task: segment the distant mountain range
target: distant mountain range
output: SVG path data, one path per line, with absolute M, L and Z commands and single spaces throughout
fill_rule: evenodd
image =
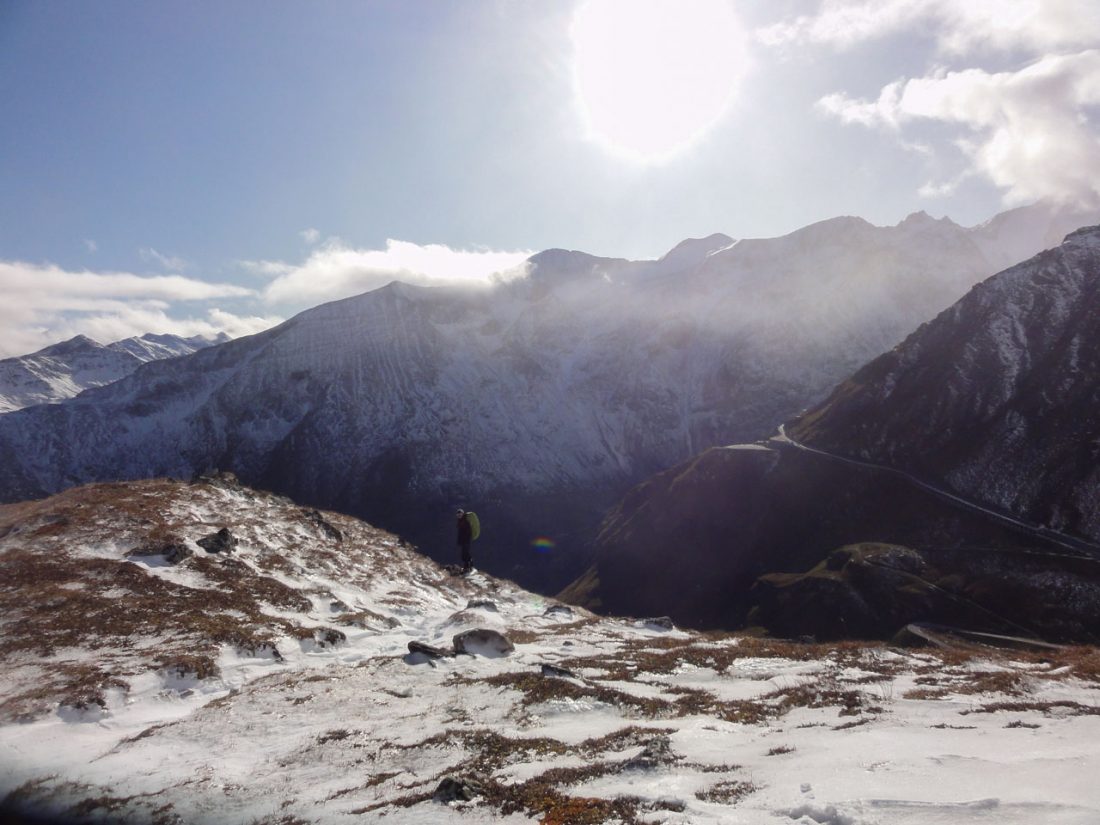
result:
M 1074 232 L 1060 245 L 987 280 L 900 345 L 850 376 L 822 403 L 786 424 L 786 439 L 709 451 L 633 489 L 604 524 L 595 567 L 570 589 L 572 598 L 616 613 L 643 614 L 659 605 L 679 620 L 705 627 L 759 623 L 782 634 L 885 636 L 912 621 L 929 621 L 1074 640 L 1100 639 L 1100 418 L 1100 225 Z
M 0 500 L 17 501 L 93 480 L 191 475 L 211 466 L 234 471 L 245 481 L 308 503 L 355 514 L 403 535 L 440 560 L 455 553 L 451 512 L 457 504 L 480 512 L 484 534 L 475 547 L 475 564 L 547 591 L 565 585 L 586 566 L 591 539 L 606 510 L 633 485 L 714 445 L 763 437 L 779 422 L 821 399 L 835 384 L 1008 263 L 1043 249 L 1088 219 L 1078 214 L 1039 206 L 1008 212 L 979 227 L 966 228 L 919 213 L 892 227 L 876 227 L 858 218 L 834 218 L 776 239 L 735 241 L 723 234 L 684 242 L 659 260 L 634 262 L 554 249 L 530 258 L 525 276 L 486 290 L 426 289 L 399 283 L 304 312 L 277 328 L 168 361 L 147 363 L 125 378 L 60 404 L 33 407 L 0 416 Z
M 105 345 L 81 335 L 24 356 L 0 360 L 0 414 L 36 404 L 58 402 L 74 396 L 87 389 L 112 383 L 131 373 L 139 366 L 150 361 L 190 354 L 200 349 L 229 340 L 228 336 L 223 333 L 216 337 L 196 336 L 188 338 L 166 334 L 150 334 L 129 338 Z

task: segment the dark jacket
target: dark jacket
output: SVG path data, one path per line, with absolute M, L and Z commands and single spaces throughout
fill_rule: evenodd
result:
M 457 520 L 457 535 L 459 544 L 469 544 L 472 539 L 472 528 L 467 517 L 464 515 Z

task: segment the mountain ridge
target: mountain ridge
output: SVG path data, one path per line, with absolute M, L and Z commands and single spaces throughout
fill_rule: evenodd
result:
M 84 335 L 78 335 L 30 354 L 0 360 L 0 414 L 43 403 L 54 403 L 73 397 L 86 389 L 113 383 L 149 361 L 182 356 L 230 340 L 224 332 L 215 337 L 195 336 L 187 338 L 175 335 L 149 333 L 103 345 Z
M 1094 459 L 1099 435 L 1092 411 L 1100 397 L 1100 317 L 1095 294 L 1100 287 L 1100 226 L 1073 231 L 1062 243 L 975 286 L 959 301 L 839 384 L 830 396 L 784 425 L 790 438 L 709 451 L 654 478 L 624 498 L 602 526 L 595 567 L 565 593 L 570 599 L 622 613 L 646 612 L 663 596 L 646 583 L 676 581 L 665 596 L 672 616 L 693 626 L 732 627 L 756 621 L 777 632 L 888 637 L 909 621 L 968 622 L 997 633 L 1026 626 L 1033 635 L 1090 642 L 1100 637 L 1100 526 L 1096 514 L 1100 483 Z M 670 571 L 663 553 L 678 547 L 677 564 Z
M 726 243 L 716 235 L 693 245 L 688 267 L 668 272 L 652 261 L 632 262 L 554 250 L 533 258 L 525 275 L 484 290 L 414 287 L 395 282 L 379 290 L 309 309 L 276 328 L 169 362 L 154 362 L 109 387 L 91 390 L 67 403 L 0 415 L 0 501 L 52 492 L 82 481 L 167 475 L 185 478 L 212 467 L 232 470 L 249 483 L 289 495 L 304 503 L 353 513 L 404 535 L 439 560 L 453 552 L 449 510 L 466 504 L 480 513 L 487 528 L 480 559 L 488 568 L 552 590 L 565 585 L 587 562 L 588 543 L 605 509 L 633 484 L 712 445 L 761 437 L 782 420 L 818 399 L 853 369 L 888 347 L 984 273 L 989 264 L 964 228 L 935 224 L 952 241 L 930 250 L 922 234 L 841 218 L 777 239 Z M 531 541 L 550 536 L 560 549 L 541 553 Z M 1029 213 L 1043 232 L 1053 217 L 1041 210 Z

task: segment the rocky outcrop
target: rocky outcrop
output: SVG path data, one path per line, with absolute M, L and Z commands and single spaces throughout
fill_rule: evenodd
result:
M 514 645 L 506 636 L 498 631 L 487 628 L 475 628 L 455 635 L 453 639 L 454 650 L 456 654 L 463 654 L 483 656 L 492 658 L 507 655 L 514 651 Z
M 196 543 L 208 553 L 230 553 L 238 546 L 238 539 L 230 532 L 228 528 L 224 527 L 214 533 L 197 540 Z

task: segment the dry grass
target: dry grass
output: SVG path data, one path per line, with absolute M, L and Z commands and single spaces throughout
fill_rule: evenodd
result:
M 752 782 L 744 781 L 723 781 L 705 790 L 697 791 L 695 795 L 697 799 L 707 802 L 728 805 L 732 805 L 738 802 L 746 796 L 756 791 L 757 787 Z
M 1031 712 L 1040 712 L 1047 716 L 1056 710 L 1062 715 L 1075 716 L 1100 716 L 1100 706 L 1094 705 L 1086 705 L 1075 701 L 1067 700 L 1034 701 L 1007 701 L 987 703 L 975 708 L 961 711 L 959 715 L 968 715 L 972 713 Z
M 645 801 L 636 797 L 596 798 L 571 794 L 568 790 L 589 781 L 628 770 L 644 770 L 628 759 L 614 758 L 614 754 L 651 743 L 656 738 L 671 734 L 675 729 L 627 726 L 610 734 L 571 745 L 548 738 L 509 738 L 490 730 L 450 729 L 414 744 L 388 747 L 402 751 L 427 751 L 460 744 L 466 753 L 455 766 L 413 786 L 412 792 L 358 809 L 352 813 L 371 813 L 389 807 L 409 807 L 433 800 L 434 787 L 444 776 L 475 777 L 481 792 L 476 804 L 491 807 L 505 815 L 519 812 L 545 823 L 599 823 L 612 822 L 634 825 L 645 821 L 639 816 L 649 810 L 682 810 L 681 806 Z M 506 785 L 492 775 L 510 765 L 552 756 L 579 756 L 588 763 L 580 766 L 551 768 L 528 780 Z M 718 783 L 715 802 L 721 795 L 730 805 L 746 793 L 749 783 Z M 693 766 L 702 771 L 728 773 L 738 770 L 737 766 Z M 742 786 L 737 794 L 732 792 L 732 785 Z
M 188 587 L 168 580 L 127 559 L 73 555 L 71 544 L 130 546 L 139 554 L 212 533 L 219 525 L 186 522 L 188 509 L 179 502 L 225 493 L 202 486 L 155 480 L 122 484 L 96 484 L 70 490 L 49 499 L 0 507 L 0 614 L 6 618 L 0 644 L 0 660 L 48 661 L 49 677 L 0 703 L 0 719 L 29 718 L 48 711 L 59 702 L 77 707 L 104 703 L 104 690 L 125 686 L 124 677 L 149 667 L 173 676 L 209 678 L 217 675 L 216 657 L 224 644 L 250 654 L 265 653 L 278 657 L 274 640 L 283 635 L 330 645 L 342 641 L 343 633 L 332 628 L 315 629 L 269 614 L 269 607 L 305 613 L 313 610 L 313 602 L 304 594 L 233 556 L 198 554 L 180 563 L 203 580 L 202 587 Z M 299 515 L 308 545 L 318 547 L 313 556 L 325 559 L 335 545 L 313 517 Z M 65 662 L 79 651 L 99 652 L 96 667 Z M 258 530 L 261 525 L 244 520 L 228 523 L 235 534 Z M 272 560 L 281 556 L 257 543 L 256 558 Z M 264 495 L 243 490 L 238 494 L 257 499 Z

